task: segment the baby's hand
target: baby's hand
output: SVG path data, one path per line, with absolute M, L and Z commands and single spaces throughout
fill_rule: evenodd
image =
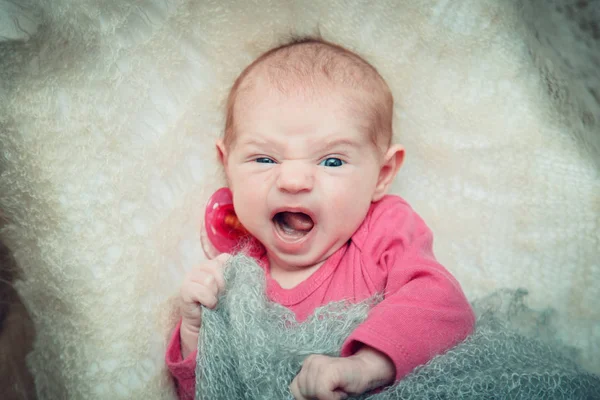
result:
M 180 334 L 182 353 L 183 359 L 197 347 L 198 336 L 201 324 L 201 309 L 200 305 L 213 309 L 217 304 L 219 294 L 224 290 L 225 284 L 223 273 L 223 268 L 226 261 L 230 258 L 230 254 L 222 254 L 211 260 L 207 261 L 197 267 L 193 268 L 186 276 L 183 282 L 180 292 L 181 303 L 180 308 L 182 319 Z
M 296 400 L 307 400 L 311 399 L 326 400 L 334 400 L 345 399 L 350 395 L 357 395 L 393 382 L 395 374 L 393 363 L 385 355 L 371 348 L 364 348 L 352 357 L 332 357 L 321 355 L 312 355 L 306 358 L 300 372 L 290 385 L 290 390 Z

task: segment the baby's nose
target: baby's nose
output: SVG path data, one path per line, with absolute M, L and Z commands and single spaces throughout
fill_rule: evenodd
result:
M 295 193 L 299 192 L 312 190 L 314 183 L 314 178 L 312 166 L 300 161 L 283 161 L 279 167 L 279 173 L 277 181 L 277 186 L 279 190 L 291 193 Z

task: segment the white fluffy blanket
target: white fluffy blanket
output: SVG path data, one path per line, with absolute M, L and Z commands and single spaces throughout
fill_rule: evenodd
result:
M 204 201 L 221 182 L 212 143 L 222 130 L 223 100 L 235 76 L 258 54 L 291 36 L 317 33 L 361 53 L 374 64 L 388 81 L 396 98 L 395 121 L 396 139 L 407 147 L 407 160 L 392 190 L 408 199 L 435 231 L 437 257 L 459 278 L 471 300 L 503 287 L 528 289 L 530 307 L 554 307 L 561 339 L 581 349 L 580 362 L 587 368 L 600 372 L 600 237 L 600 183 L 598 176 L 600 101 L 597 2 L 577 6 L 545 1 L 447 0 L 318 1 L 66 0 L 0 0 L 0 206 L 12 222 L 1 232 L 24 272 L 17 288 L 34 319 L 38 337 L 29 359 L 40 398 L 173 399 L 173 389 L 162 362 L 166 341 L 177 317 L 174 299 L 185 271 L 204 258 L 198 236 Z

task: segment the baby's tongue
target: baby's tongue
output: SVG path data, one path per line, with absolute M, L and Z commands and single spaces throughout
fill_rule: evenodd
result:
M 281 212 L 281 220 L 287 227 L 297 231 L 309 231 L 313 228 L 314 223 L 311 218 L 307 215 L 303 213 L 289 212 Z

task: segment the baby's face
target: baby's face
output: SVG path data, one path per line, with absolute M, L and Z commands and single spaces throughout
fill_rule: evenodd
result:
M 233 193 L 235 210 L 241 222 L 251 234 L 265 246 L 271 265 L 293 270 L 307 268 L 321 263 L 348 241 L 365 217 L 373 198 L 380 170 L 381 151 L 373 142 L 367 129 L 368 113 L 352 111 L 347 102 L 348 98 L 357 94 L 344 91 L 321 89 L 316 95 L 296 94 L 283 94 L 264 85 L 259 85 L 240 95 L 235 106 L 236 121 L 234 142 L 230 148 L 224 150 L 224 163 L 229 185 Z

